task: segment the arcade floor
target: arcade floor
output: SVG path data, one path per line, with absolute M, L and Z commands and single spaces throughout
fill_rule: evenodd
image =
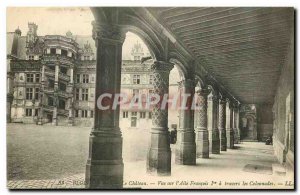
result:
M 269 188 L 286 189 L 293 188 L 293 176 L 283 171 L 277 171 L 279 166 L 274 156 L 272 147 L 259 142 L 243 142 L 240 144 L 236 145 L 235 149 L 230 149 L 218 155 L 211 154 L 209 159 L 197 159 L 197 164 L 193 166 L 175 165 L 174 147 L 172 144 L 172 172 L 171 176 L 159 177 L 146 174 L 146 164 L 145 155 L 140 155 L 135 160 L 126 156 L 124 159 L 124 188 L 163 189 L 168 188 L 195 189 L 230 189 L 235 188 L 242 189 Z M 84 188 L 84 175 L 85 167 L 88 151 L 88 140 L 90 128 L 74 127 L 63 127 L 43 126 L 42 130 L 40 126 L 32 125 L 12 124 L 8 124 L 7 129 L 7 187 L 10 189 L 23 189 Z M 128 153 L 128 148 L 143 148 L 141 145 L 137 147 L 133 147 L 132 144 L 137 144 L 141 144 L 143 135 L 138 136 L 140 139 L 129 140 L 130 135 L 123 131 L 124 141 L 123 151 Z

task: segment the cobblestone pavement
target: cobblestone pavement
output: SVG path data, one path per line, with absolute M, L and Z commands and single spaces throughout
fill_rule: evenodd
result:
M 8 181 L 7 186 L 8 188 L 13 190 L 14 189 L 81 189 L 85 188 L 84 183 L 84 172 L 83 174 L 79 174 L 60 179 L 42 180 L 12 180 Z

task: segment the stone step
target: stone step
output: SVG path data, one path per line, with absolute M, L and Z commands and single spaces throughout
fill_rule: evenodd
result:
M 284 165 L 277 163 L 276 164 L 272 164 L 272 166 L 273 174 L 276 175 L 285 176 L 286 174 L 286 167 Z

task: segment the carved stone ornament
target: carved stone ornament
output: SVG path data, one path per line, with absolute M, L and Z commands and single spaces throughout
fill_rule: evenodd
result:
M 93 34 L 92 36 L 94 40 L 101 39 L 107 39 L 120 42 L 123 43 L 125 39 L 126 35 L 124 30 L 118 25 L 114 24 L 107 24 L 99 23 L 94 21 L 92 24 L 93 26 Z

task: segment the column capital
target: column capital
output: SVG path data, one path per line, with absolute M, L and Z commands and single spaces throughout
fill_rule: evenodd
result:
M 208 96 L 210 93 L 212 91 L 206 88 L 202 89 L 200 89 L 196 91 L 197 94 L 201 96 Z
M 168 62 L 160 61 L 154 61 L 154 63 L 152 64 L 150 69 L 153 71 L 162 72 L 169 72 L 174 68 L 174 64 Z
M 195 87 L 195 81 L 191 79 L 185 79 L 180 81 L 179 80 L 178 84 L 180 88 L 184 87 L 193 88 Z
M 225 97 L 221 97 L 219 100 L 219 104 L 223 104 L 221 105 L 225 104 L 226 106 L 227 101 Z
M 114 41 L 121 43 L 123 43 L 125 39 L 126 35 L 125 31 L 123 30 L 121 26 L 116 24 L 112 24 L 100 23 L 96 21 L 93 21 L 92 24 L 93 25 L 92 36 L 94 40 L 98 40 L 100 39 Z

